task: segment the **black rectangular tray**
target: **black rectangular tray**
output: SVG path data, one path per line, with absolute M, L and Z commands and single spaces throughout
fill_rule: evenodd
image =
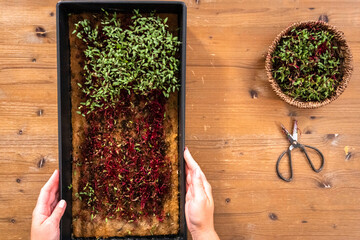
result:
M 61 199 L 65 199 L 68 204 L 60 225 L 60 239 L 64 240 L 75 239 L 97 239 L 95 238 L 74 238 L 72 235 L 72 191 L 67 188 L 72 182 L 72 137 L 71 114 L 71 91 L 69 34 L 68 15 L 72 13 L 91 12 L 99 12 L 102 8 L 109 11 L 126 12 L 132 12 L 133 9 L 138 9 L 142 12 L 151 12 L 155 10 L 158 13 L 174 13 L 178 15 L 179 33 L 179 38 L 182 43 L 180 51 L 180 75 L 181 85 L 179 95 L 179 121 L 178 126 L 179 166 L 180 214 L 179 231 L 178 235 L 155 236 L 141 237 L 114 237 L 106 239 L 127 239 L 132 240 L 139 239 L 187 239 L 187 230 L 185 216 L 185 196 L 186 192 L 185 185 L 185 167 L 183 159 L 183 155 L 185 135 L 185 98 L 186 54 L 186 32 L 187 14 L 186 5 L 182 2 L 132 1 L 103 1 L 99 2 L 93 1 L 68 1 L 64 2 L 59 2 L 56 7 L 57 41 L 58 102 L 58 123 L 59 145 L 60 195 Z

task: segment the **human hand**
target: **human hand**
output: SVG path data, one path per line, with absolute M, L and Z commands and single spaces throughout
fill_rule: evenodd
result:
M 215 231 L 213 222 L 214 206 L 211 187 L 204 174 L 201 170 L 199 166 L 193 158 L 189 152 L 188 148 L 185 147 L 184 156 L 186 163 L 186 195 L 185 212 L 187 224 L 189 230 L 194 240 L 200 240 L 204 239 L 209 240 L 218 240 L 219 238 Z
M 31 240 L 58 240 L 60 236 L 59 224 L 62 217 L 66 208 L 66 203 L 64 199 L 58 202 L 59 194 L 59 173 L 56 169 L 47 182 L 42 188 L 40 192 L 36 206 L 33 211 L 32 217 L 31 236 Z

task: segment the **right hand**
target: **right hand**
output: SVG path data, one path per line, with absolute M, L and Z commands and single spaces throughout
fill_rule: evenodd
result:
M 213 216 L 214 212 L 214 204 L 211 187 L 200 167 L 193 158 L 189 152 L 188 148 L 185 148 L 184 155 L 186 163 L 186 195 L 185 212 L 187 224 L 189 230 L 194 240 L 203 240 L 219 240 L 219 238 L 215 231 L 214 226 Z

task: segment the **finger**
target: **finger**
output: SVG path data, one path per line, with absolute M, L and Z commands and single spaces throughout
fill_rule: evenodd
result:
M 54 196 L 58 190 L 59 174 L 57 170 L 56 169 L 50 178 L 47 182 L 42 188 L 39 195 L 36 206 L 34 209 L 33 214 L 33 220 L 38 222 L 41 223 L 48 217 L 49 217 L 51 213 L 50 209 L 52 201 L 50 203 L 51 197 L 52 199 L 56 198 Z
M 190 183 L 189 179 L 190 180 L 189 178 L 188 180 L 189 176 L 188 176 L 190 171 L 189 171 L 187 166 L 185 163 L 185 167 L 186 181 L 186 193 L 188 190 L 188 186 Z
M 203 182 L 205 192 L 209 200 L 213 201 L 212 193 L 212 189 L 210 184 L 207 180 L 205 174 L 201 171 L 200 170 L 201 176 L 201 178 Z
M 209 201 L 212 203 L 213 202 L 212 189 L 212 188 L 209 182 L 207 181 L 205 182 L 203 182 L 205 192 Z
M 56 226 L 58 226 L 63 215 L 65 211 L 66 207 L 66 202 L 65 200 L 61 200 L 56 206 L 50 217 L 45 221 L 47 221 Z
M 207 181 L 207 179 L 203 171 L 200 169 L 200 172 L 201 178 L 203 181 Z
M 191 194 L 192 190 L 191 192 L 191 186 L 189 186 L 189 189 L 187 193 L 186 194 L 186 202 L 187 202 L 191 201 L 192 197 L 192 192 Z
M 48 204 L 50 197 L 52 194 L 53 193 L 55 194 L 58 189 L 59 177 L 59 173 L 56 169 L 50 178 L 42 188 L 40 192 L 37 204 Z
M 51 212 L 53 212 L 53 211 L 56 206 L 58 202 L 59 196 L 59 191 L 57 191 L 53 200 L 50 206 Z
M 184 157 L 187 165 L 190 171 L 194 171 L 197 168 L 199 168 L 199 166 L 193 158 L 190 153 L 187 147 L 186 146 L 184 153 Z
M 50 193 L 50 195 L 48 203 L 51 205 L 54 201 L 55 202 L 57 203 L 59 200 L 59 191 L 57 187 L 57 191 L 53 192 L 53 189 Z
M 186 178 L 186 192 L 188 192 L 188 188 L 191 183 L 191 179 L 188 178 L 190 178 L 189 173 Z
M 186 179 L 187 184 L 191 184 L 191 175 L 192 174 L 188 173 Z
M 193 196 L 193 198 L 201 200 L 206 194 L 204 190 L 203 182 L 201 178 L 200 168 L 196 168 L 192 177 Z
M 194 194 L 193 188 L 192 184 L 189 184 L 189 191 L 191 198 Z
M 188 188 L 191 184 L 191 178 L 192 180 L 191 175 L 189 172 L 186 177 L 186 189 L 188 192 Z

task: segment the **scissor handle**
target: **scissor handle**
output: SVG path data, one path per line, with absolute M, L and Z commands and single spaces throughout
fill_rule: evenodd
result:
M 321 154 L 320 150 L 314 147 L 307 145 L 303 145 L 302 144 L 301 149 L 304 153 L 313 171 L 317 172 L 316 173 L 320 172 L 323 168 L 324 164 L 324 157 L 322 153 Z M 306 149 L 304 148 L 309 148 L 315 150 L 320 157 L 321 161 L 321 164 L 319 168 L 317 170 L 314 166 L 310 158 L 307 153 Z
M 291 157 L 291 150 L 289 149 L 285 151 L 284 151 L 279 157 L 276 164 L 276 171 L 279 178 L 287 182 L 290 182 L 292 180 L 293 176 L 292 160 Z M 289 178 L 286 178 L 280 173 L 279 168 L 280 161 L 281 161 L 283 157 L 286 153 L 287 153 L 289 160 L 289 168 L 290 174 Z

